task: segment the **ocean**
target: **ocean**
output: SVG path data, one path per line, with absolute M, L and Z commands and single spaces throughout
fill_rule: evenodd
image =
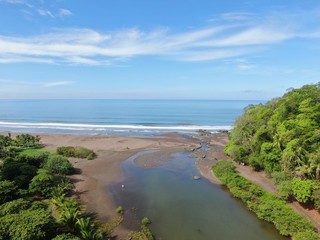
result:
M 67 134 L 115 135 L 154 135 L 163 133 L 174 132 L 186 134 L 195 132 L 201 129 L 213 132 L 232 129 L 235 119 L 241 115 L 245 107 L 250 104 L 255 104 L 264 103 L 264 101 L 244 100 L 133 100 L 0 100 L 0 132 L 7 132 L 44 133 Z

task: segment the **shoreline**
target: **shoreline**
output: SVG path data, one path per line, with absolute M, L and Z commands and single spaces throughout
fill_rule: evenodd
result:
M 166 157 L 172 153 L 182 151 L 189 151 L 199 147 L 199 142 L 195 139 L 181 137 L 177 134 L 166 134 L 150 138 L 127 136 L 118 136 L 66 135 L 42 134 L 38 134 L 41 138 L 41 142 L 48 150 L 55 149 L 60 146 L 82 146 L 93 150 L 97 153 L 97 157 L 92 160 L 68 158 L 78 173 L 70 176 L 75 185 L 72 195 L 79 199 L 86 209 L 86 212 L 94 216 L 104 225 L 109 221 L 119 216 L 116 210 L 117 207 L 114 194 L 109 188 L 114 187 L 121 186 L 125 178 L 124 174 L 121 169 L 121 163 L 137 153 L 147 150 L 156 150 L 158 151 L 147 156 L 137 159 L 136 164 L 141 167 L 155 167 L 162 163 L 158 161 L 150 161 L 153 159 L 159 158 L 166 162 Z M 117 239 L 125 239 L 130 230 L 120 225 L 114 230 L 113 235 L 117 235 Z
M 93 160 L 68 158 L 78 173 L 70 176 L 75 185 L 72 195 L 79 199 L 88 213 L 96 217 L 103 225 L 118 216 L 115 210 L 118 207 L 115 199 L 114 192 L 110 191 L 110 187 L 121 187 L 125 177 L 121 169 L 121 163 L 139 152 L 149 150 L 155 150 L 155 151 L 141 156 L 133 162 L 138 166 L 144 168 L 149 168 L 156 167 L 162 164 L 162 161 L 169 161 L 168 156 L 173 153 L 181 151 L 189 151 L 193 157 L 197 158 L 196 165 L 199 171 L 200 175 L 208 180 L 212 183 L 218 185 L 223 185 L 213 174 L 210 167 L 220 159 L 230 159 L 224 152 L 224 146 L 228 141 L 228 137 L 226 133 L 218 133 L 200 136 L 202 134 L 192 137 L 186 137 L 173 133 L 151 137 L 84 135 L 38 134 L 41 138 L 41 142 L 47 150 L 55 149 L 60 146 L 81 146 L 94 150 L 98 156 Z M 271 179 L 266 176 L 263 172 L 255 172 L 248 166 L 235 165 L 239 174 L 262 187 L 267 191 L 277 194 L 277 190 Z M 296 202 L 287 203 L 297 212 L 305 216 L 314 223 L 318 230 L 320 229 L 320 214 L 315 210 L 309 210 L 304 208 Z M 113 233 L 119 239 L 125 239 L 130 230 L 120 225 L 115 230 Z M 200 150 L 201 143 L 207 145 Z M 13 133 L 12 136 L 18 135 Z

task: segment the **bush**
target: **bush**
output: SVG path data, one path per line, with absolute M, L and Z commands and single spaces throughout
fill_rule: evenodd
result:
M 274 224 L 281 234 L 287 236 L 292 236 L 296 235 L 302 240 L 301 236 L 307 236 L 307 231 L 311 237 L 313 231 L 315 237 L 314 227 L 307 219 L 293 211 L 287 204 L 286 202 L 276 195 L 266 192 L 260 187 L 252 183 L 240 175 L 236 172 L 232 162 L 227 160 L 217 161 L 217 164 L 212 167 L 214 173 L 222 182 L 226 184 L 232 194 L 246 203 L 250 210 L 256 213 L 259 218 Z
M 40 137 L 39 136 L 35 136 L 28 134 L 20 134 L 22 135 L 18 135 L 15 140 L 17 146 L 24 147 L 35 147 L 39 146 L 40 141 Z
M 312 200 L 312 198 L 313 190 L 315 186 L 315 182 L 312 180 L 303 180 L 296 178 L 295 177 L 292 181 L 292 190 L 295 197 L 299 202 L 305 203 L 308 201 Z
M 124 212 L 124 210 L 122 206 L 120 206 L 116 208 L 116 212 L 120 214 L 123 214 Z
M 51 173 L 56 174 L 69 174 L 72 172 L 73 168 L 72 164 L 69 162 L 67 158 L 57 155 L 50 155 L 48 159 L 46 160 L 42 166 L 45 169 Z
M 5 160 L 2 168 L 2 177 L 4 180 L 8 180 L 13 181 L 16 183 L 19 188 L 24 188 L 24 189 L 28 188 L 29 183 L 32 178 L 36 175 L 37 171 L 37 167 L 24 163 L 18 162 L 10 159 L 6 159 L 8 160 Z
M 141 220 L 141 224 L 146 226 L 147 225 L 151 224 L 151 220 L 147 217 L 145 217 Z
M 73 235 L 69 233 L 67 234 L 62 234 L 58 235 L 54 238 L 51 240 L 80 240 L 80 238 L 77 238 L 79 237 Z
M 231 161 L 227 160 L 220 160 L 212 167 L 213 173 L 214 171 L 215 176 L 222 180 L 224 182 L 235 173 L 235 167 Z
M 39 169 L 38 173 L 32 180 L 29 186 L 29 190 L 31 193 L 38 194 L 45 196 L 49 196 L 52 192 L 54 185 L 54 177 L 52 174 L 45 170 L 41 169 Z
M 308 230 L 310 231 L 301 232 L 294 234 L 293 238 L 291 239 L 296 240 L 319 240 L 320 238 L 319 234 L 318 234 L 313 231 L 312 231 Z
M 19 213 L 21 210 L 25 210 L 29 208 L 30 208 L 32 203 L 30 201 L 23 199 L 19 198 L 21 199 L 14 200 L 1 205 L 0 208 L 0 217 L 2 217 L 6 215 Z
M 4 181 L 0 181 L 0 204 L 2 204 L 6 202 L 10 201 L 16 198 L 17 197 L 16 190 L 17 192 L 17 187 L 15 183 L 16 182 L 6 180 Z
M 47 160 L 50 154 L 49 152 L 40 152 L 35 151 L 31 152 L 23 152 L 19 154 L 16 158 L 17 161 L 22 163 L 26 163 L 30 165 L 34 166 L 38 168 Z
M 85 158 L 86 158 L 89 160 L 95 159 L 96 155 L 92 150 L 82 147 L 63 146 L 57 148 L 57 153 L 60 155 L 67 157 Z
M 10 214 L 0 218 L 0 236 L 4 239 L 17 239 L 30 240 L 51 239 L 50 232 L 51 234 L 54 224 L 54 220 L 50 213 L 46 210 L 42 209 L 36 210 L 23 210 L 18 213 L 20 214 Z
M 57 153 L 60 155 L 67 157 L 75 157 L 75 148 L 71 146 L 61 146 L 63 147 L 58 147 L 57 149 Z

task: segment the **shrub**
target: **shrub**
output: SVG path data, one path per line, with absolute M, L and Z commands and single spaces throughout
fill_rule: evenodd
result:
M 41 164 L 47 160 L 50 154 L 49 152 L 40 152 L 34 151 L 32 152 L 23 152 L 19 154 L 16 158 L 17 161 L 19 162 L 26 163 L 28 164 L 36 167 L 39 168 Z
M 49 196 L 52 192 L 52 190 L 54 186 L 54 177 L 52 174 L 45 170 L 41 169 L 39 169 L 38 173 L 32 180 L 29 186 L 29 190 L 31 193 L 38 194 L 46 196 Z
M 60 155 L 67 157 L 85 158 L 86 158 L 89 160 L 95 159 L 96 155 L 92 150 L 82 147 L 64 146 L 57 148 L 57 153 Z
M 0 181 L 0 204 L 2 204 L 8 201 L 10 201 L 16 198 L 17 197 L 16 190 L 17 192 L 17 187 L 15 183 L 12 181 L 4 180 L 6 181 Z
M 2 177 L 4 180 L 8 180 L 13 181 L 16 183 L 19 188 L 24 188 L 24 189 L 28 188 L 29 183 L 32 178 L 36 175 L 37 171 L 37 167 L 30 165 L 26 163 L 23 163 L 11 160 L 12 159 L 7 159 L 6 161 L 5 159 L 2 169 Z
M 16 137 L 15 141 L 17 145 L 17 146 L 24 147 L 35 147 L 39 146 L 40 141 L 40 137 L 39 136 L 35 136 L 28 134 L 21 134 Z
M 0 217 L 2 217 L 6 215 L 18 213 L 22 210 L 26 210 L 26 209 L 30 208 L 31 204 L 31 202 L 27 200 L 23 199 L 19 198 L 21 199 L 14 200 L 1 205 L 0 208 Z
M 147 217 L 145 217 L 141 220 L 141 224 L 146 226 L 147 225 L 151 224 L 151 220 Z
M 62 234 L 58 235 L 54 238 L 51 240 L 80 240 L 80 238 L 76 236 L 69 233 L 65 234 Z
M 53 226 L 54 220 L 50 213 L 46 210 L 42 209 L 35 210 L 23 210 L 18 213 L 20 214 L 10 214 L 0 218 L 0 235 L 4 239 L 19 239 L 30 240 L 51 239 L 50 233 L 52 233 Z
M 273 223 L 282 235 L 289 236 L 296 236 L 296 239 L 305 239 L 301 237 L 312 236 L 317 236 L 314 231 L 314 227 L 307 219 L 295 212 L 288 206 L 286 202 L 276 195 L 266 192 L 260 187 L 252 183 L 237 173 L 236 172 L 231 161 L 226 160 L 222 160 L 212 167 L 214 173 L 222 182 L 226 184 L 232 194 L 246 203 L 250 210 L 254 211 L 260 219 Z
M 312 192 L 315 185 L 315 182 L 311 180 L 303 180 L 296 178 L 295 177 L 292 181 L 292 190 L 295 197 L 299 202 L 306 203 L 306 202 L 311 200 L 312 196 Z
M 42 166 L 43 168 L 47 170 L 51 173 L 56 174 L 69 174 L 72 172 L 73 168 L 72 164 L 69 162 L 67 158 L 57 155 L 50 155 L 48 159 L 46 160 Z
M 61 146 L 63 147 L 58 147 L 57 149 L 57 153 L 60 155 L 67 157 L 75 157 L 75 148 L 71 146 Z
M 217 177 L 223 181 L 224 182 L 235 173 L 235 167 L 231 161 L 227 160 L 219 160 L 212 168 L 215 175 Z
M 313 231 L 307 230 L 309 231 L 301 232 L 294 234 L 292 239 L 295 240 L 319 240 L 320 238 L 319 234 L 318 234 Z
M 122 206 L 120 206 L 116 208 L 116 212 L 120 214 L 123 214 L 124 212 L 124 210 Z

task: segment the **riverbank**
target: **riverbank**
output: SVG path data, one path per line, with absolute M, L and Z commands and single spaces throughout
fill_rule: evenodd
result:
M 155 137 L 136 137 L 104 136 L 82 135 L 58 135 L 44 134 L 40 135 L 42 144 L 48 149 L 55 149 L 60 146 L 82 146 L 94 150 L 99 156 L 95 159 L 90 161 L 77 159 L 70 159 L 78 173 L 71 176 L 75 184 L 74 195 L 78 197 L 87 209 L 87 212 L 92 213 L 104 224 L 113 218 L 117 216 L 114 192 L 109 190 L 110 186 L 121 187 L 125 177 L 121 169 L 121 163 L 139 152 L 149 150 L 155 150 L 138 158 L 134 161 L 137 166 L 144 168 L 153 168 L 161 165 L 164 161 L 168 161 L 173 153 L 185 151 L 190 151 L 191 155 L 198 158 L 197 166 L 202 176 L 216 184 L 222 184 L 212 173 L 211 166 L 220 159 L 228 159 L 228 157 L 224 152 L 224 146 L 228 141 L 228 137 L 226 133 L 218 133 L 192 138 L 185 138 L 175 134 L 168 134 Z M 242 176 L 259 185 L 269 192 L 277 193 L 276 187 L 270 179 L 262 172 L 255 172 L 250 167 L 246 166 L 237 165 L 237 169 Z M 296 211 L 308 217 L 319 229 L 320 217 L 319 213 L 315 210 L 306 209 L 296 202 L 290 204 Z M 119 226 L 114 233 L 118 235 L 118 239 L 124 239 L 128 232 L 128 229 Z M 203 143 L 202 149 L 196 150 L 200 147 L 199 142 Z
M 224 146 L 228 141 L 228 137 L 226 133 L 220 133 L 214 134 L 208 136 L 200 137 L 200 140 L 208 144 L 208 151 L 199 152 L 196 156 L 200 159 L 197 161 L 197 165 L 202 176 L 206 178 L 212 182 L 218 184 L 222 184 L 220 180 L 215 177 L 212 173 L 211 168 L 219 159 L 230 159 L 224 152 Z M 255 171 L 249 166 L 236 165 L 236 169 L 240 175 L 244 177 L 250 181 L 262 187 L 266 191 L 274 194 L 279 195 L 276 185 L 273 182 L 266 174 L 265 172 L 259 172 Z M 292 209 L 308 218 L 315 226 L 319 232 L 320 230 L 320 213 L 315 209 L 309 209 L 305 207 L 298 202 L 294 201 L 288 203 Z
M 159 165 L 159 161 L 152 161 L 152 159 L 161 159 L 165 160 L 171 153 L 188 150 L 187 151 L 200 147 L 196 140 L 188 139 L 182 137 L 176 134 L 169 134 L 151 138 L 135 137 L 101 136 L 79 135 L 60 135 L 40 134 L 42 144 L 48 149 L 55 149 L 61 146 L 82 146 L 93 150 L 97 153 L 97 157 L 93 160 L 73 159 L 69 159 L 77 170 L 77 174 L 72 175 L 71 177 L 75 184 L 74 194 L 86 207 L 86 211 L 95 215 L 100 221 L 103 224 L 118 216 L 115 210 L 118 206 L 114 203 L 114 197 L 111 192 L 107 190 L 110 186 L 118 185 L 120 189 L 124 178 L 120 166 L 121 162 L 141 151 L 148 150 L 157 150 L 156 155 L 150 154 L 146 157 L 139 159 L 136 163 L 142 167 L 151 167 Z M 119 226 L 114 233 L 119 237 L 116 239 L 124 239 L 129 230 Z

